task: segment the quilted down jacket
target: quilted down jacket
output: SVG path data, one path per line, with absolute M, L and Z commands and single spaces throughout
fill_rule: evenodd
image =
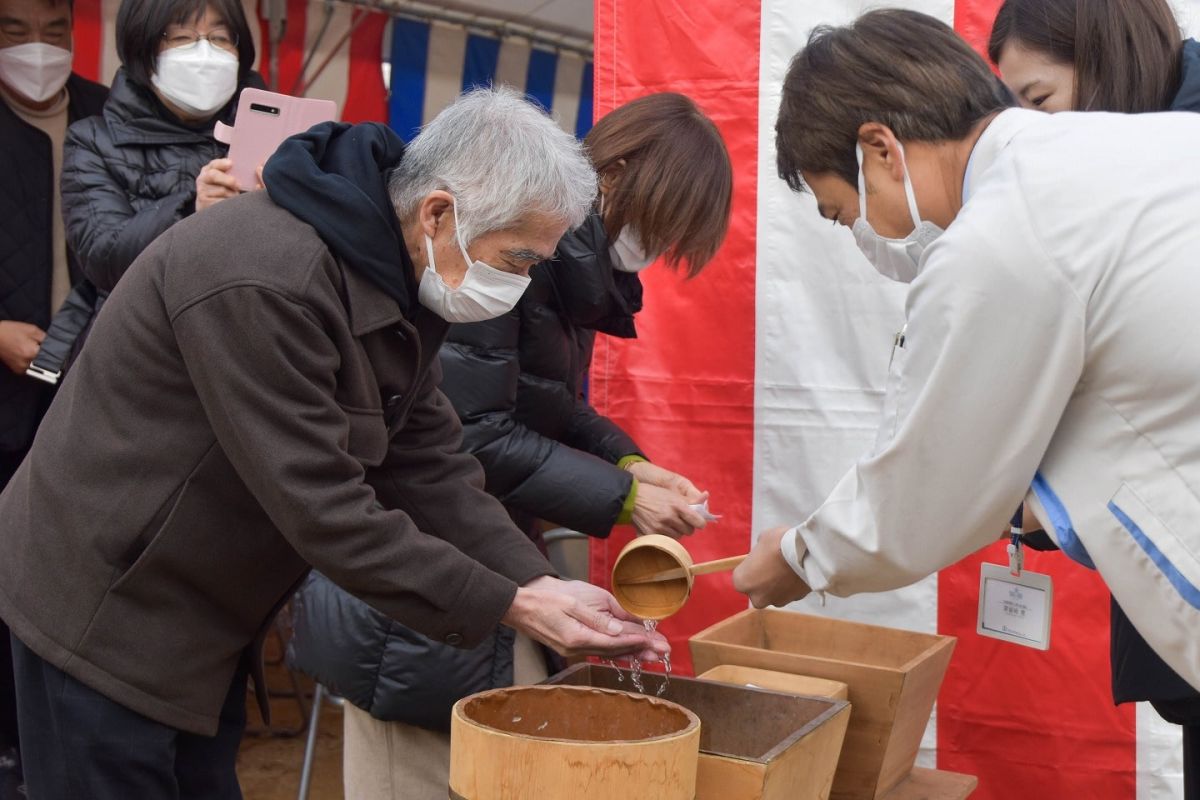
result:
M 214 118 L 199 126 L 187 126 L 164 107 L 151 90 L 130 80 L 123 69 L 117 72 L 101 116 L 80 121 L 69 128 L 65 147 L 62 183 L 63 213 L 69 244 L 76 252 L 86 277 L 102 291 L 110 291 L 138 255 L 160 234 L 194 211 L 196 178 L 204 164 L 227 153 L 227 147 L 213 139 L 213 129 L 218 119 L 231 124 L 240 90 Z M 259 76 L 251 72 L 245 85 L 266 88 Z

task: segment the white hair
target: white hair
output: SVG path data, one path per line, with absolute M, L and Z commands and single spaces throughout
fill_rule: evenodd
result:
M 521 224 L 530 212 L 540 212 L 575 229 L 585 219 L 597 193 L 597 177 L 579 141 L 556 125 L 546 113 L 512 89 L 502 87 L 470 90 L 430 121 L 411 142 L 389 182 L 390 198 L 401 220 L 414 214 L 422 199 L 435 190 L 445 190 L 456 197 L 458 221 L 465 244 L 493 231 L 510 229 Z

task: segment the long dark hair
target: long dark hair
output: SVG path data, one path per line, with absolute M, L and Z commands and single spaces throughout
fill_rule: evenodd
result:
M 1169 106 L 1180 85 L 1182 33 L 1167 0 L 1005 0 L 995 18 L 988 46 L 989 57 L 997 65 L 1006 44 L 1013 43 L 1042 54 L 1056 62 L 1074 66 L 1075 76 L 1074 110 L 1135 113 L 1161 111 Z

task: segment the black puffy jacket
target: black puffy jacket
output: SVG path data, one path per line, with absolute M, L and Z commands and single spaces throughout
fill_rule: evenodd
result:
M 641 453 L 631 438 L 611 420 L 597 413 L 582 395 L 597 330 L 629 339 L 636 335 L 632 316 L 641 308 L 642 288 L 637 276 L 612 269 L 607 238 L 599 216 L 593 213 L 579 229 L 564 236 L 557 247 L 555 259 L 535 266 L 527 292 L 512 312 L 487 322 L 453 326 L 441 353 L 444 376 L 442 385 L 464 425 L 464 447 L 483 463 L 489 492 L 501 499 L 516 517 L 539 518 L 596 537 L 608 536 L 631 489 L 632 477 L 615 466 L 621 457 Z
M 51 318 L 51 291 L 53 268 L 53 162 L 50 138 L 18 117 L 5 102 L 0 101 L 0 188 L 0 319 L 25 322 L 46 330 Z M 17 375 L 0 365 L 0 451 L 17 454 L 28 448 L 50 396 L 50 387 L 40 381 Z M 105 87 L 72 74 L 66 83 L 69 96 L 68 117 L 73 122 L 100 113 L 108 93 Z M 81 277 L 75 255 L 68 247 L 72 283 Z
M 598 536 L 608 535 L 630 490 L 631 476 L 614 465 L 623 456 L 640 453 L 630 438 L 614 423 L 593 410 L 580 395 L 597 329 L 622 337 L 634 336 L 633 316 L 641 307 L 641 285 L 636 275 L 614 271 L 608 256 L 608 242 L 598 216 L 594 215 L 559 242 L 555 260 L 534 267 L 531 284 L 513 312 L 489 322 L 452 326 L 448 342 L 442 347 L 443 391 L 450 397 L 464 424 L 464 447 L 483 461 L 489 491 L 504 501 L 517 519 L 538 517 Z M 379 719 L 447 731 L 453 703 L 471 693 L 513 684 L 513 631 L 501 625 L 484 644 L 466 651 L 435 642 L 379 613 L 314 572 L 297 595 L 293 605 L 295 632 L 288 655 L 293 665 Z
M 227 153 L 227 146 L 212 138 L 216 120 L 232 123 L 241 87 L 223 110 L 202 126 L 188 126 L 168 111 L 151 90 L 130 80 L 122 67 L 117 73 L 101 116 L 80 121 L 69 128 L 65 147 L 62 183 L 63 212 L 69 245 L 76 251 L 86 277 L 102 291 L 110 291 L 141 251 L 168 228 L 194 211 L 196 178 L 204 164 Z M 245 86 L 265 87 L 259 75 L 251 73 Z

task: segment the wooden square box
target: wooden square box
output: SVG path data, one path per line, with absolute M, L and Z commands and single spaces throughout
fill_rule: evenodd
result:
M 768 690 L 833 699 L 849 700 L 848 686 L 842 682 L 794 674 L 733 665 L 721 665 L 696 676 L 700 679 L 749 686 Z
M 683 677 L 672 676 L 662 698 L 682 705 L 701 719 L 701 736 L 696 788 L 696 800 L 827 800 L 851 709 L 844 700 L 809 697 Z M 606 666 L 578 664 L 548 679 L 546 683 L 632 690 L 628 673 Z M 647 672 L 642 678 L 648 695 L 656 694 L 664 676 Z
M 930 635 L 774 609 L 750 610 L 735 615 L 696 635 L 689 641 L 697 674 L 725 664 L 794 673 L 847 683 L 853 709 L 831 796 L 835 800 L 872 800 L 883 797 L 911 774 L 928 720 L 956 641 L 954 637 Z

